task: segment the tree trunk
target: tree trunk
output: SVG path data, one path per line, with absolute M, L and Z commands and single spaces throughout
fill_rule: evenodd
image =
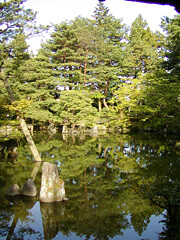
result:
M 86 86 L 86 75 L 87 61 L 88 56 L 87 49 L 87 43 L 85 47 L 86 49 L 86 57 L 84 65 L 84 90 Z
M 103 98 L 103 103 L 106 109 L 107 108 L 108 110 L 109 107 L 108 106 L 105 98 Z
M 30 149 L 35 159 L 35 161 L 41 161 L 41 158 L 38 152 L 33 140 L 26 124 L 24 119 L 20 117 L 18 117 L 18 119 L 20 123 L 22 129 L 28 143 L 30 147 Z M 15 100 L 15 98 L 8 82 L 7 79 L 3 78 L 3 81 L 7 91 L 10 98 L 12 104 Z
M 102 104 L 100 99 L 98 99 L 98 107 L 100 113 L 102 109 Z
M 11 224 L 8 234 L 6 238 L 6 240 L 8 240 L 12 239 L 12 236 L 14 232 L 14 230 L 18 221 L 18 219 L 19 217 L 17 212 L 15 212 L 15 213 L 12 224 Z
M 109 83 L 109 77 L 107 80 L 105 92 L 105 96 L 107 96 L 107 92 Z
M 85 59 L 84 68 L 84 88 L 85 90 L 86 82 L 86 69 L 87 63 Z

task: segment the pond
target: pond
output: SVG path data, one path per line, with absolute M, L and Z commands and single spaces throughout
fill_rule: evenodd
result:
M 34 139 L 43 161 L 54 163 L 58 166 L 59 177 L 64 180 L 66 193 L 69 200 L 58 203 L 49 204 L 41 203 L 38 196 L 34 198 L 22 197 L 6 198 L 6 190 L 16 182 L 20 187 L 31 177 L 35 164 L 25 140 L 0 143 L 1 154 L 0 169 L 0 193 L 1 197 L 0 212 L 0 239 L 49 239 L 78 240 L 82 239 L 99 240 L 155 240 L 164 239 L 173 240 L 180 239 L 180 152 L 176 151 L 172 144 L 175 140 L 179 141 L 178 136 L 163 136 L 152 134 L 109 134 L 101 136 L 70 136 L 58 134 L 50 135 L 46 132 L 35 132 Z M 41 181 L 41 166 L 34 181 L 39 194 Z M 18 156 L 10 154 L 16 147 Z

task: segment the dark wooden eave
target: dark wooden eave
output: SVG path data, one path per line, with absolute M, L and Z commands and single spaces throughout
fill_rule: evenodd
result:
M 180 12 L 180 4 L 179 0 L 153 0 L 155 1 L 151 0 L 135 0 L 137 1 L 133 0 L 127 0 L 125 1 L 138 2 L 153 4 L 167 5 L 174 6 L 177 12 Z M 104 2 L 106 0 L 99 0 L 100 2 Z

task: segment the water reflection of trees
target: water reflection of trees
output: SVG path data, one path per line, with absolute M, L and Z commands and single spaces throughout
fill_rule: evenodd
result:
M 165 239 L 169 240 L 170 239 L 180 239 L 180 180 L 179 182 L 180 159 L 178 156 L 174 156 L 174 157 L 173 161 L 170 157 L 165 157 L 164 155 L 164 164 L 161 163 L 161 167 L 160 165 L 158 169 L 156 169 L 156 176 L 157 174 L 156 180 L 151 186 L 149 192 L 149 196 L 152 202 L 157 206 L 161 207 L 161 208 L 166 210 L 164 225 L 164 230 L 161 234 L 160 233 L 161 239 Z
M 174 149 L 169 146 L 168 141 L 149 135 L 144 138 L 136 136 L 124 135 L 109 135 L 105 137 L 94 138 L 88 137 L 84 139 L 67 137 L 65 142 L 59 135 L 55 137 L 44 135 L 41 140 L 41 136 L 37 136 L 37 147 L 40 151 L 43 160 L 57 164 L 60 176 L 66 183 L 66 192 L 71 201 L 64 203 L 45 205 L 41 203 L 41 212 L 43 220 L 44 234 L 45 239 L 53 238 L 60 230 L 65 236 L 73 232 L 79 236 L 85 235 L 88 240 L 90 236 L 99 239 L 109 239 L 116 235 L 120 235 L 128 228 L 132 225 L 137 233 L 140 235 L 145 231 L 149 223 L 151 215 L 160 214 L 166 210 L 166 218 L 164 231 L 159 235 L 163 239 L 179 239 L 180 218 L 179 203 L 180 198 L 179 193 L 179 158 Z M 20 181 L 24 178 L 23 173 L 23 169 L 32 166 L 29 161 L 32 161 L 30 153 L 23 143 L 18 149 L 19 154 L 16 165 L 18 172 Z M 37 178 L 36 185 L 40 185 L 40 178 Z M 18 177 L 11 176 L 12 183 Z M 126 218 L 128 214 L 131 218 Z M 26 157 L 24 160 L 24 153 Z

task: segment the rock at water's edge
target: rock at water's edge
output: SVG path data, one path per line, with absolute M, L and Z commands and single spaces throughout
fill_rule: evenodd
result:
M 20 194 L 20 187 L 16 184 L 13 185 L 7 189 L 6 195 L 9 196 L 16 196 Z
M 37 195 L 37 190 L 35 185 L 32 179 L 28 179 L 27 181 L 23 186 L 20 192 L 20 194 L 25 196 L 34 197 Z

